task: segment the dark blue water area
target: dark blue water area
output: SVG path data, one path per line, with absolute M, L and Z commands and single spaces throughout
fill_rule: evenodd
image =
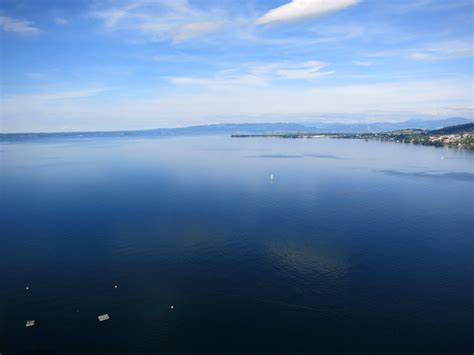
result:
M 356 140 L 201 137 L 156 138 L 40 139 L 1 143 L 0 332 L 0 354 L 472 354 L 474 350 L 474 153 L 462 150 Z M 97 315 L 108 313 L 110 320 L 99 323 Z M 35 319 L 35 326 L 27 328 L 24 321 Z

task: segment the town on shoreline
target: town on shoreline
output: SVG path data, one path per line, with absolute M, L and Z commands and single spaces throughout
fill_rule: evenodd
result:
M 407 129 L 374 133 L 282 133 L 260 134 L 235 134 L 230 137 L 235 138 L 268 137 L 287 138 L 325 138 L 348 139 L 357 139 L 389 141 L 400 143 L 409 143 L 416 144 L 439 147 L 445 146 L 450 147 L 474 150 L 474 123 L 451 126 L 435 130 L 411 129 Z

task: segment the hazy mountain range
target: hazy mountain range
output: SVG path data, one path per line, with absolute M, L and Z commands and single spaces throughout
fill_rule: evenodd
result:
M 84 137 L 121 136 L 158 136 L 191 135 L 234 134 L 293 133 L 303 132 L 326 133 L 373 133 L 404 129 L 421 129 L 432 130 L 454 125 L 470 123 L 474 122 L 473 120 L 459 117 L 455 117 L 439 120 L 422 120 L 414 119 L 402 122 L 354 123 L 322 123 L 318 122 L 310 123 L 235 123 L 202 125 L 179 128 L 163 128 L 143 130 L 105 132 L 69 132 L 47 133 L 18 133 L 0 134 L 0 138 L 7 139 L 15 138 L 40 137 L 46 136 L 51 137 L 57 136 Z

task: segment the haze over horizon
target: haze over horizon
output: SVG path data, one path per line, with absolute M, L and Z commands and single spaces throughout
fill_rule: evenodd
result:
M 305 121 L 371 122 L 400 121 L 415 118 L 473 117 L 473 36 L 474 2 L 462 0 L 448 3 L 440 0 L 403 0 L 392 3 L 354 0 L 325 1 L 321 0 L 246 0 L 237 3 L 229 0 L 83 0 L 71 2 L 20 0 L 4 0 L 0 6 L 1 65 L 0 132 L 124 130 L 220 123 L 300 122 Z

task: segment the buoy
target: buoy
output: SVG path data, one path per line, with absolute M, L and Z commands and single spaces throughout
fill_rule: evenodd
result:
M 104 315 L 99 315 L 98 318 L 99 321 L 102 322 L 110 319 L 109 315 L 107 314 L 102 314 Z
M 174 305 L 171 305 L 170 308 L 173 309 L 174 309 Z
M 31 289 L 27 286 L 27 287 L 24 288 L 27 290 Z
M 116 285 L 113 287 L 116 289 L 119 287 Z

